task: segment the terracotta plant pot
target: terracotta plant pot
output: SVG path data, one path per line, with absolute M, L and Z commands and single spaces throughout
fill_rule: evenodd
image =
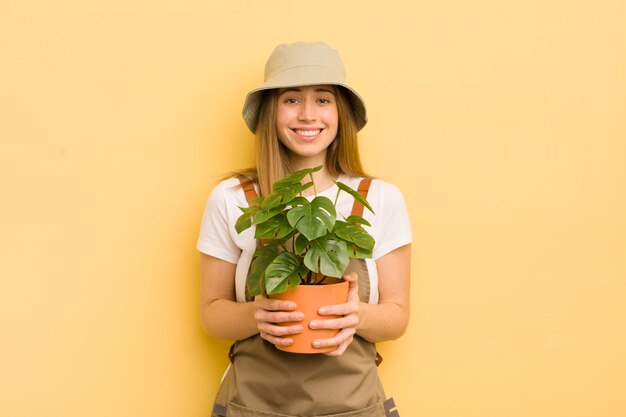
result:
M 278 349 L 288 352 L 297 353 L 322 353 L 331 351 L 336 349 L 336 346 L 324 348 L 314 348 L 312 344 L 314 340 L 334 337 L 338 332 L 338 330 L 330 329 L 310 329 L 309 324 L 311 320 L 322 319 L 336 318 L 340 316 L 322 316 L 318 314 L 319 308 L 326 305 L 341 304 L 347 301 L 348 288 L 349 284 L 346 280 L 337 283 L 322 285 L 300 285 L 294 289 L 289 289 L 285 293 L 269 296 L 271 298 L 294 301 L 297 305 L 296 311 L 304 312 L 304 319 L 300 322 L 295 322 L 283 323 L 280 325 L 287 326 L 300 323 L 304 328 L 302 333 L 291 336 L 293 340 L 293 344 L 287 347 L 277 346 Z

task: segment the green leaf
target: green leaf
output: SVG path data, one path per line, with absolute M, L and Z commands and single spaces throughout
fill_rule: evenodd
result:
M 243 213 L 237 220 L 235 224 L 235 228 L 238 234 L 243 231 L 247 229 L 252 225 L 252 221 L 255 215 L 260 211 L 260 207 L 256 206 L 252 206 L 248 207 L 238 207 Z
M 280 206 L 272 208 L 266 211 L 267 210 L 262 210 L 257 214 L 256 215 L 253 220 L 252 223 L 257 225 L 264 222 L 280 213 L 284 210 L 285 206 L 286 205 L 280 205 Z
M 294 245 L 294 250 L 297 255 L 301 255 L 306 248 L 311 242 L 304 236 L 305 235 L 299 234 L 295 240 Z
M 354 199 L 358 201 L 366 207 L 370 212 L 374 213 L 373 209 L 372 208 L 365 198 L 357 191 L 351 188 L 347 185 L 341 182 L 337 181 L 336 183 L 339 189 L 351 195 Z
M 283 196 L 283 194 L 278 192 L 272 192 L 264 198 L 262 202 L 261 201 L 261 206 L 264 210 L 268 210 L 278 206 L 282 204 Z
M 312 174 L 311 173 L 319 171 L 323 166 L 318 166 L 316 167 L 302 170 L 294 172 L 275 182 L 272 186 L 273 190 L 278 190 L 284 187 L 288 187 L 294 184 L 299 183 L 308 175 Z
M 299 285 L 301 281 L 300 274 L 300 269 L 299 269 L 298 273 L 291 276 L 290 275 L 289 282 L 289 288 L 295 288 Z
M 248 214 L 245 214 L 240 216 L 237 220 L 235 224 L 235 230 L 236 230 L 238 234 L 252 226 L 252 216 Z
M 290 184 L 286 186 L 279 189 L 275 190 L 266 197 L 261 204 L 261 207 L 265 210 L 270 209 L 279 205 L 283 205 L 287 204 L 300 194 L 302 193 L 302 191 L 312 186 L 312 183 L 308 183 L 305 187 L 300 183 L 296 183 L 294 184 Z
M 300 259 L 294 254 L 290 252 L 282 252 L 270 263 L 265 271 L 265 286 L 268 294 L 276 294 L 281 293 L 287 290 L 290 282 L 297 280 L 299 283 L 299 277 L 298 273 L 300 266 Z
M 264 199 L 263 197 L 258 197 L 254 199 L 250 201 L 249 202 L 250 206 L 261 206 L 262 203 Z
M 349 256 L 350 258 L 367 259 L 372 258 L 373 253 L 372 249 L 366 249 L 360 248 L 354 244 L 352 243 L 348 243 L 347 245 Z
M 355 215 L 350 215 L 346 220 L 347 223 L 364 225 L 366 226 L 370 226 L 371 228 L 371 224 L 366 220 L 363 217 Z
M 301 263 L 301 264 L 298 271 L 298 275 L 300 276 L 301 280 L 308 274 L 311 272 L 309 270 L 304 263 Z M 301 260 L 302 262 L 302 258 L 300 258 Z
M 281 213 L 256 226 L 255 239 L 281 239 L 288 235 L 293 231 L 293 227 L 288 222 L 286 215 Z
M 253 256 L 253 258 L 246 281 L 249 294 L 253 297 L 262 293 L 265 292 L 264 274 L 268 266 L 277 257 L 278 253 L 277 247 L 270 245 L 257 248 Z
M 295 206 L 288 212 L 287 216 L 290 224 L 294 227 L 308 239 L 313 240 L 324 235 L 328 232 L 332 231 L 336 218 L 336 211 L 332 202 L 329 198 L 321 196 L 313 199 L 310 203 L 305 198 L 299 198 L 294 200 Z
M 348 250 L 345 242 L 331 239 L 319 241 L 317 240 L 313 241 L 310 249 L 306 254 L 304 258 L 304 263 L 312 272 L 321 273 L 327 276 L 341 278 L 347 267 L 349 262 Z
M 373 249 L 375 242 L 374 238 L 361 226 L 353 223 L 349 223 L 342 221 L 337 221 L 333 231 L 339 238 L 352 243 L 360 248 L 371 251 Z

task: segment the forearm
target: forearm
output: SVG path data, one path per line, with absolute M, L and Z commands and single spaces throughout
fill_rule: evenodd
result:
M 369 341 L 375 343 L 399 338 L 404 333 L 408 325 L 409 313 L 409 308 L 393 302 L 383 302 L 379 304 L 370 304 L 361 302 L 359 308 L 359 323 L 356 333 L 360 336 Z
M 359 310 L 359 324 L 357 328 L 357 334 L 371 342 L 378 342 L 395 339 L 403 335 L 408 325 L 410 309 L 410 287 L 409 283 L 410 275 L 410 267 L 411 245 L 407 244 L 394 250 L 376 261 L 379 279 L 379 304 L 360 303 Z
M 217 299 L 204 302 L 202 308 L 202 322 L 204 330 L 211 336 L 217 338 L 235 340 L 243 340 L 258 333 L 257 323 L 254 319 L 254 312 L 255 310 L 253 302 L 239 303 L 231 300 L 223 299 Z

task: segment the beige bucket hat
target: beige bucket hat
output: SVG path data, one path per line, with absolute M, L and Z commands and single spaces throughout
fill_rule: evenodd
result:
M 254 133 L 256 128 L 263 90 L 280 88 L 327 84 L 341 86 L 347 91 L 355 118 L 358 130 L 362 129 L 367 122 L 366 109 L 363 99 L 355 90 L 345 83 L 345 70 L 338 52 L 323 42 L 306 43 L 302 42 L 287 44 L 282 44 L 276 47 L 270 56 L 265 67 L 264 84 L 252 90 L 247 94 L 243 108 L 242 115 L 249 129 Z

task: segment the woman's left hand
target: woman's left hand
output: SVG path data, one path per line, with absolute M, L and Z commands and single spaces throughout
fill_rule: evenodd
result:
M 309 327 L 313 329 L 340 329 L 339 333 L 333 338 L 313 340 L 313 347 L 320 348 L 332 346 L 337 346 L 337 349 L 324 354 L 331 356 L 339 356 L 343 354 L 353 339 L 359 324 L 359 314 L 358 275 L 353 272 L 344 276 L 343 279 L 349 282 L 349 286 L 348 295 L 346 303 L 320 307 L 319 312 L 320 315 L 331 315 L 342 316 L 337 318 L 331 318 L 324 320 L 313 320 L 309 323 Z

